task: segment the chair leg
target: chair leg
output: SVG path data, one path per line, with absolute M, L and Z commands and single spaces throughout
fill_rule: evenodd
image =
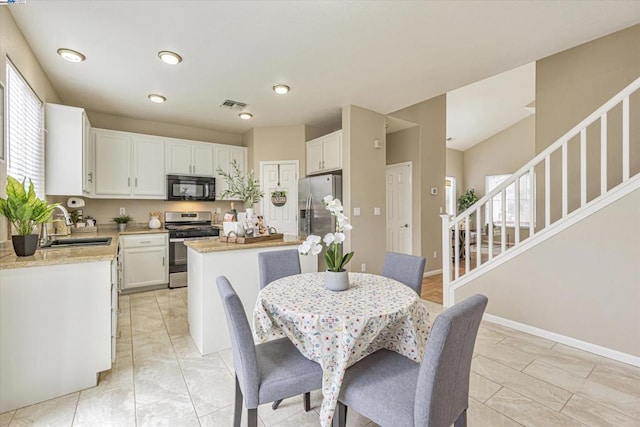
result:
M 347 410 L 347 406 L 342 403 L 343 402 L 338 401 L 337 404 L 332 423 L 332 427 L 346 427 Z
M 306 392 L 308 393 L 304 393 L 303 397 L 303 401 L 305 413 L 311 410 L 310 396 L 310 392 Z
M 467 425 L 467 410 L 465 409 L 459 416 L 454 423 L 454 427 L 466 427 Z
M 235 391 L 234 414 L 234 418 L 233 423 L 234 427 L 240 427 L 243 401 L 243 398 L 239 383 L 237 376 L 235 378 Z
M 248 409 L 247 412 L 248 417 L 247 418 L 247 427 L 257 427 L 257 408 L 253 409 Z
M 281 399 L 274 401 L 272 404 L 272 410 L 276 410 L 282 401 L 282 399 Z

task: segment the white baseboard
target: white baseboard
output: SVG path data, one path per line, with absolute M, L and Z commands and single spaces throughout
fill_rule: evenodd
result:
M 640 367 L 640 357 L 618 351 L 569 337 L 549 331 L 538 328 L 493 315 L 485 313 L 483 317 L 484 320 L 544 338 L 573 347 L 618 361 L 638 367 Z
M 424 277 L 428 277 L 443 273 L 442 272 L 442 269 L 438 269 L 440 270 L 432 270 L 424 273 L 423 276 Z

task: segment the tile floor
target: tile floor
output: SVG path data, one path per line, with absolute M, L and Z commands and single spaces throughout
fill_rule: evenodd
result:
M 230 350 L 201 358 L 188 334 L 186 296 L 187 288 L 140 293 L 121 297 L 120 335 L 116 362 L 112 370 L 102 373 L 97 387 L 0 415 L 0 426 L 231 426 L 232 410 L 234 384 Z M 610 426 L 640 426 L 640 369 L 494 324 L 484 322 L 480 329 L 473 358 L 470 388 L 469 426 L 563 426 L 567 425 Z M 259 408 L 260 427 L 318 426 L 318 410 L 322 395 L 317 392 L 312 395 L 313 411 L 305 413 L 299 396 L 284 401 L 276 412 L 267 405 Z M 366 419 L 351 411 L 348 425 L 353 426 L 374 426 Z M 442 310 L 442 306 L 426 301 L 434 316 Z

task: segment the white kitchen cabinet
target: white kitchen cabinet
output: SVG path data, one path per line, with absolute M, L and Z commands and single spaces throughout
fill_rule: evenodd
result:
M 221 170 L 228 174 L 232 169 L 231 165 L 234 159 L 237 163 L 241 172 L 244 173 L 247 171 L 247 147 L 216 144 L 214 148 L 214 160 L 216 183 L 215 181 L 216 191 L 216 200 L 222 200 L 220 196 L 227 188 L 226 180 L 217 171 Z M 240 200 L 237 198 L 227 198 L 223 200 Z
M 212 176 L 214 175 L 214 163 L 213 144 L 203 142 L 180 140 L 171 140 L 166 143 L 165 153 L 166 163 L 165 168 L 167 174 L 186 174 Z
M 342 169 L 342 129 L 307 142 L 307 175 L 322 173 Z
M 164 167 L 164 157 L 165 153 L 164 140 L 158 137 L 99 129 L 94 129 L 95 175 L 95 198 L 149 198 L 164 199 L 166 182 Z
M 129 235 L 120 236 L 120 243 L 122 250 L 122 268 L 123 276 L 122 287 L 124 291 L 154 285 L 168 284 L 169 275 L 168 264 L 168 233 L 153 234 Z
M 90 195 L 93 190 L 93 154 L 91 150 L 90 137 L 91 126 L 85 111 L 81 108 L 46 103 L 45 107 L 46 139 L 46 187 L 45 192 L 49 195 L 84 196 Z

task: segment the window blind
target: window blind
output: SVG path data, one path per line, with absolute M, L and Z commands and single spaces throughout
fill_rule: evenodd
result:
M 30 178 L 33 182 L 36 195 L 40 198 L 44 197 L 45 188 L 44 177 L 44 137 L 43 133 L 44 123 L 43 104 L 11 62 L 7 60 L 7 116 L 6 120 L 7 126 L 7 174 L 21 181 L 27 178 L 27 184 Z

